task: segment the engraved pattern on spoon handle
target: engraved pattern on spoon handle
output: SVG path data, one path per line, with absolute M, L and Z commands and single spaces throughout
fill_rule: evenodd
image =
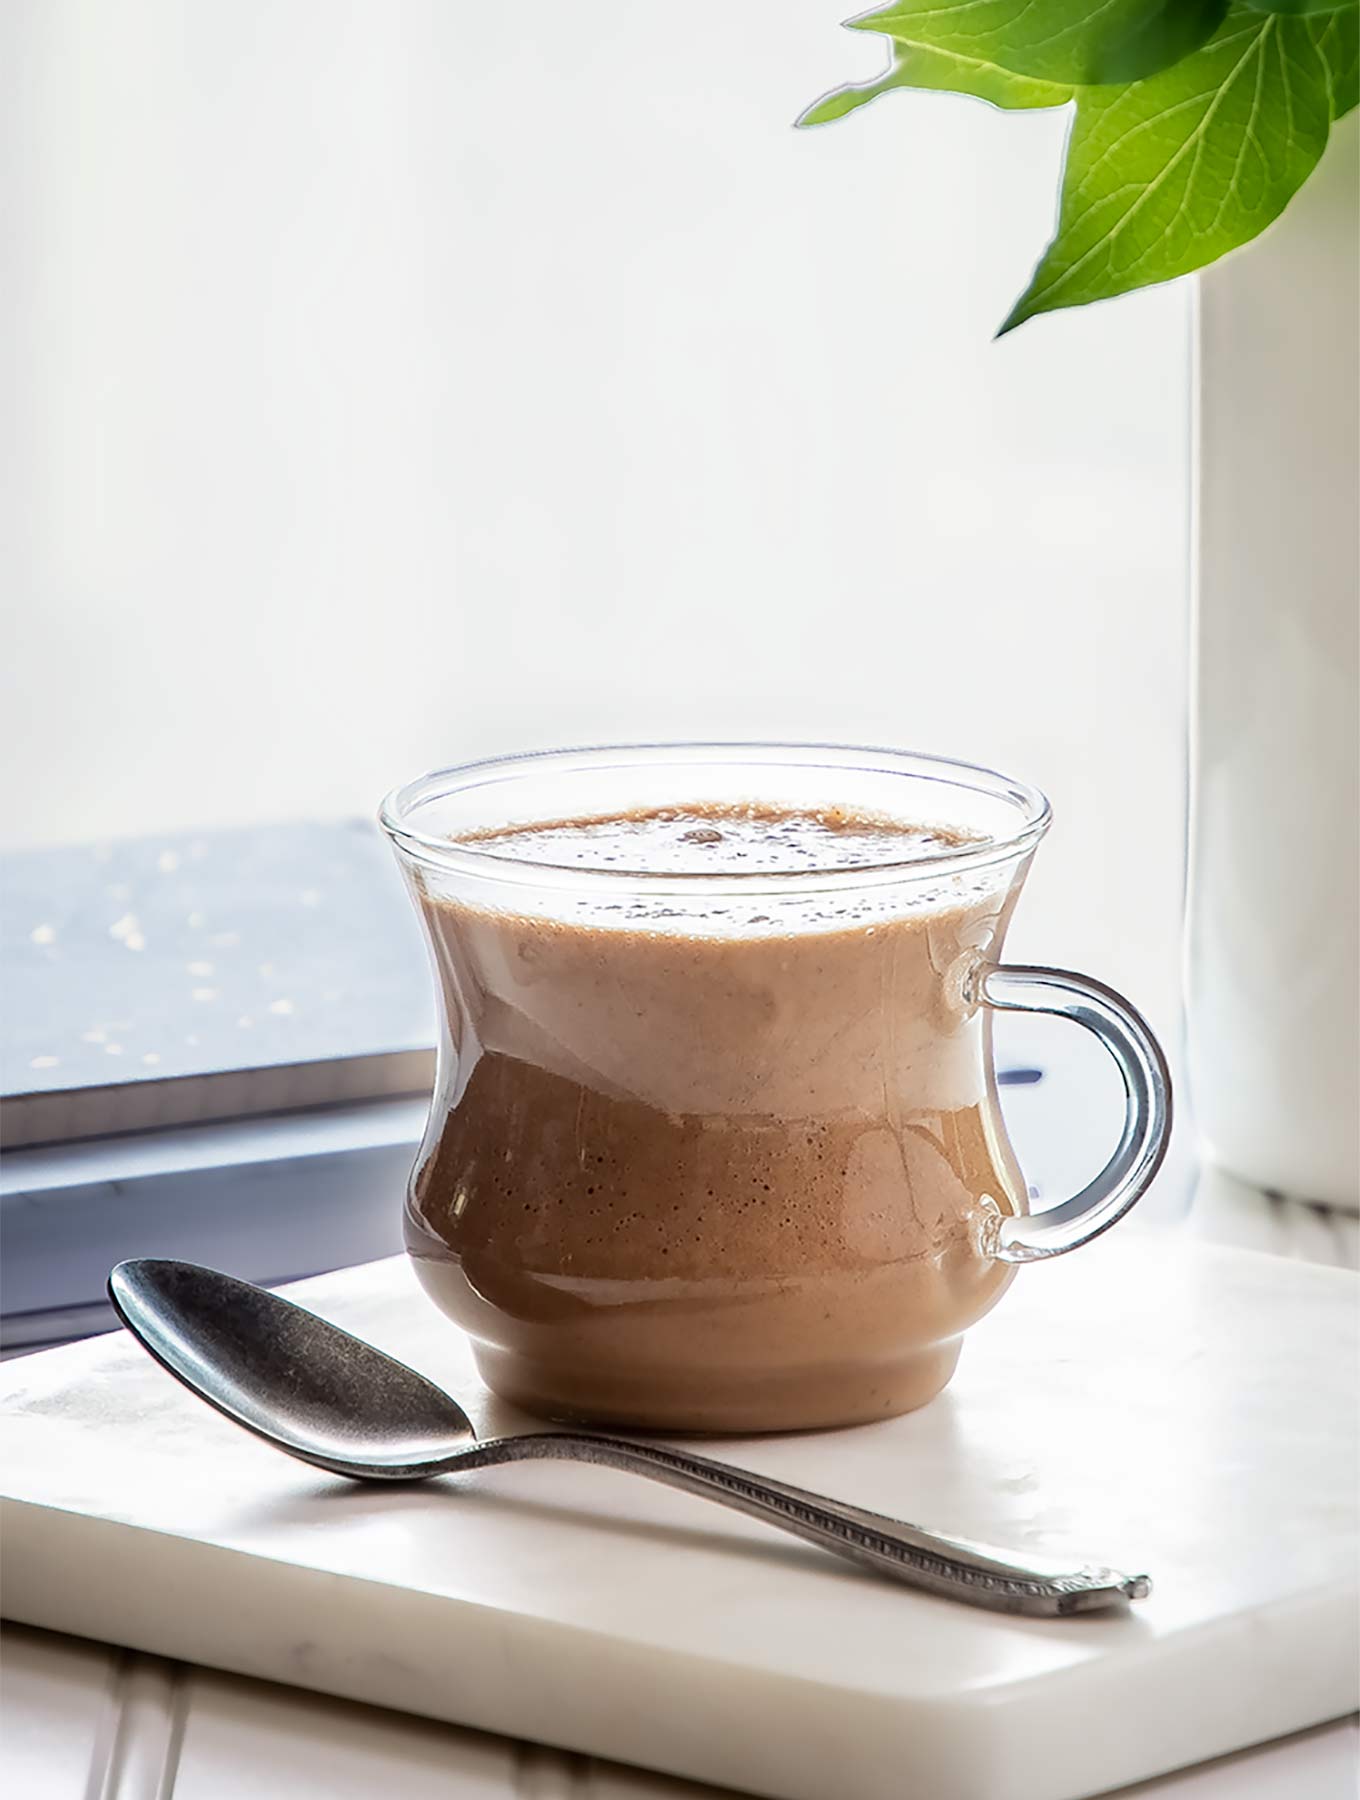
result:
M 460 1452 L 449 1464 L 464 1468 L 543 1458 L 582 1461 L 634 1473 L 724 1504 L 875 1571 L 932 1593 L 994 1610 L 1048 1616 L 1106 1609 L 1149 1594 L 1147 1576 L 1128 1577 L 1104 1566 L 1070 1570 L 1019 1563 L 1006 1551 L 950 1538 L 716 1461 L 662 1446 L 584 1433 L 540 1433 L 486 1441 Z

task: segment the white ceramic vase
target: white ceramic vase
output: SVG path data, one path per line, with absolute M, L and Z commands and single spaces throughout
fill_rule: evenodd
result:
M 1188 920 L 1188 1058 L 1192 1109 L 1208 1159 L 1257 1187 L 1356 1210 L 1360 1187 L 1360 969 L 1357 964 L 1360 851 L 1360 722 L 1358 716 L 1360 327 L 1360 115 L 1338 125 L 1318 172 L 1268 234 L 1201 277 L 1198 316 L 1196 616 L 1192 697 L 1190 878 Z

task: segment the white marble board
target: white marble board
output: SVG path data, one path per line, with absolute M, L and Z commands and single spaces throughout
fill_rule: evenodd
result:
M 1151 1570 L 1157 1591 L 1126 1617 L 1037 1622 L 996 1616 L 909 1593 L 703 1503 L 599 1470 L 531 1464 L 413 1490 L 352 1488 L 282 1458 L 194 1402 L 125 1339 L 100 1339 L 8 1364 L 0 1373 L 4 1614 L 28 1622 L 792 1800 L 889 1800 L 913 1792 L 944 1800 L 1071 1800 L 1349 1712 L 1356 1692 L 1355 1277 L 1152 1234 L 1118 1233 L 1085 1253 L 1023 1273 L 997 1312 L 974 1333 L 950 1392 L 919 1415 L 853 1431 L 725 1444 L 732 1460 L 965 1535 Z M 481 1390 L 463 1341 L 428 1307 L 399 1259 L 299 1284 L 298 1297 L 402 1356 L 459 1394 L 483 1431 L 525 1425 Z

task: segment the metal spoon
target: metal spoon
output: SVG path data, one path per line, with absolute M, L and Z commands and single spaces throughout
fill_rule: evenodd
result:
M 162 1366 L 218 1411 L 280 1449 L 316 1467 L 359 1480 L 411 1480 L 533 1458 L 576 1460 L 618 1468 L 719 1502 L 890 1577 L 938 1595 L 1013 1614 L 1058 1615 L 1100 1610 L 1147 1596 L 1151 1582 L 1106 1568 L 1018 1563 L 1005 1551 L 937 1534 L 700 1456 L 647 1443 L 573 1431 L 531 1434 L 477 1442 L 470 1421 L 452 1398 L 417 1373 L 339 1328 L 272 1292 L 210 1269 L 178 1261 L 137 1260 L 120 1263 L 109 1276 L 109 1298 L 123 1323 Z

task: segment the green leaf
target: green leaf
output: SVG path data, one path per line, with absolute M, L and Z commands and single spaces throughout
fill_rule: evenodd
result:
M 1324 15 L 1345 7 L 1347 0 L 1243 0 L 1244 4 L 1252 10 L 1289 16 Z
M 1097 84 L 1126 83 L 1143 79 L 1169 67 L 1204 44 L 1220 26 L 1227 15 L 1229 0 L 1163 0 L 1163 4 L 1125 29 L 1092 46 L 1090 82 Z
M 828 123 L 840 118 L 894 89 L 943 90 L 970 95 L 1005 109 L 1035 109 L 1063 105 L 1073 97 L 1072 88 L 1017 75 L 987 62 L 925 47 L 898 43 L 895 47 L 895 60 L 889 70 L 873 81 L 841 87 L 823 96 L 800 116 L 796 123 L 800 128 Z
M 1353 6 L 1346 10 L 1308 19 L 1307 26 L 1326 68 L 1329 82 L 1332 119 L 1337 121 L 1355 108 L 1360 99 L 1360 8 Z
M 1328 139 L 1331 111 L 1329 74 L 1309 23 L 1236 7 L 1211 43 L 1169 70 L 1124 88 L 1091 89 L 1079 95 L 1064 171 L 1057 231 L 1026 290 L 1001 328 L 1003 334 L 1040 312 L 1089 303 L 1192 272 L 1251 239 L 1276 217 L 1316 164 Z
M 881 32 L 901 42 L 982 60 L 1017 73 L 1061 84 L 1085 85 L 1132 80 L 1168 67 L 1203 44 L 1223 21 L 1229 0 L 893 0 L 884 9 L 849 20 L 851 28 Z

